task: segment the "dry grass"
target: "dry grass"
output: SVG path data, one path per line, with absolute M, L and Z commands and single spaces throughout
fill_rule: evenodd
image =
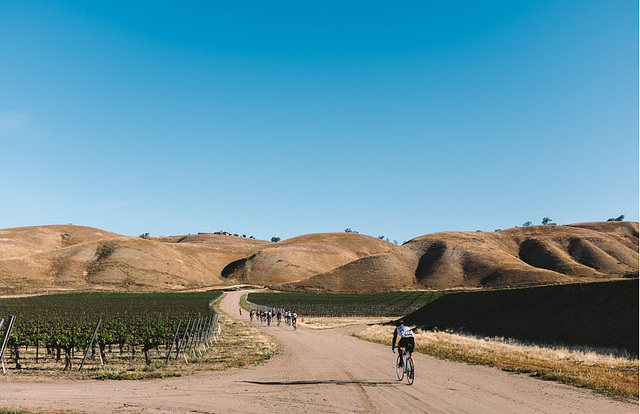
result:
M 602 353 L 602 350 L 568 348 L 532 345 L 501 338 L 482 338 L 474 336 L 432 331 L 417 331 L 416 336 L 416 351 L 440 358 L 469 363 L 496 367 L 506 371 L 530 374 L 541 379 L 558 381 L 567 384 L 592 389 L 599 392 L 618 397 L 638 399 L 639 367 L 638 359 L 631 359 L 627 356 Z M 355 334 L 360 339 L 391 345 L 391 327 L 376 325 L 367 328 Z
M 391 318 L 369 317 L 313 317 L 305 318 L 303 323 L 306 328 L 317 330 L 340 328 L 354 325 L 365 324 L 375 324 L 389 321 Z
M 237 321 L 226 316 L 223 312 L 219 312 L 219 318 L 222 328 L 221 334 L 216 345 L 211 348 L 201 357 L 197 358 L 194 362 L 202 363 L 203 369 L 226 369 L 258 364 L 271 358 L 281 352 L 281 346 L 270 337 L 249 323 Z

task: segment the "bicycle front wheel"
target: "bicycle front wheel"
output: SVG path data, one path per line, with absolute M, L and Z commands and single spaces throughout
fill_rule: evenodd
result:
M 403 361 L 402 355 L 399 351 L 399 353 L 396 364 L 396 372 L 398 380 L 401 381 L 404 377 L 404 371 L 405 371 L 404 367 L 402 363 Z
M 414 381 L 414 364 L 412 358 L 407 358 L 406 363 L 407 361 L 407 368 L 406 372 L 407 378 L 407 384 L 412 385 Z

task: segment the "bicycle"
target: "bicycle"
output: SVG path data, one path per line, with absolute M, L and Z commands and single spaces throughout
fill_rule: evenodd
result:
M 406 373 L 407 384 L 412 385 L 414 381 L 414 373 L 415 375 L 413 359 L 410 357 L 409 353 L 404 350 L 399 348 L 398 351 L 398 357 L 396 363 L 396 372 L 398 380 L 402 381 Z

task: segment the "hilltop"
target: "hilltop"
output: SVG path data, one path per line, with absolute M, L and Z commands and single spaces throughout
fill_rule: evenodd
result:
M 638 222 L 597 222 L 558 226 L 530 226 L 494 232 L 445 232 L 419 236 L 400 246 L 372 237 L 355 233 L 324 233 L 303 235 L 279 242 L 272 242 L 223 234 L 208 234 L 145 238 L 125 236 L 94 228 L 70 225 L 55 225 L 0 229 L 0 294 L 21 294 L 64 291 L 106 290 L 113 291 L 165 291 L 215 288 L 238 284 L 252 284 L 286 290 L 355 293 L 416 289 L 497 288 L 608 280 L 638 276 Z

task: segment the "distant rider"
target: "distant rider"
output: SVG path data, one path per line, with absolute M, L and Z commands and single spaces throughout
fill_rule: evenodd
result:
M 404 326 L 404 322 L 402 319 L 397 322 L 397 325 L 393 333 L 392 347 L 392 351 L 395 352 L 395 347 L 396 339 L 400 337 L 398 344 L 399 353 L 401 349 L 405 349 L 409 354 L 410 357 L 413 361 L 413 354 L 415 346 L 415 342 L 414 335 L 412 331 L 408 326 Z M 399 366 L 402 366 L 402 359 L 401 357 Z

